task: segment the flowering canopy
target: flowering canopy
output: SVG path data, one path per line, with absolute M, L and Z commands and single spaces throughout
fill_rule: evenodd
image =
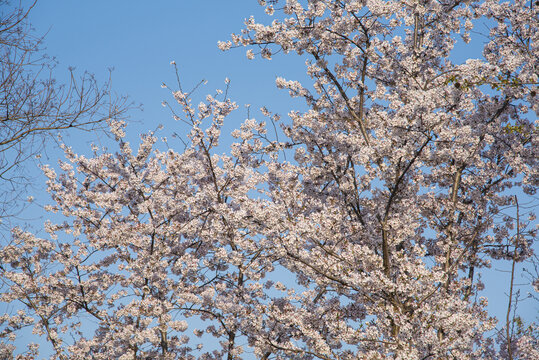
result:
M 172 92 L 191 130 L 184 152 L 156 150 L 154 133 L 144 136 L 136 152 L 124 139 L 122 124 L 111 124 L 120 146 L 117 154 L 95 151 L 93 157 L 79 156 L 66 147 L 60 176 L 50 167 L 43 168 L 54 203 L 48 210 L 64 215 L 65 223 L 46 223 L 47 239 L 17 229 L 0 254 L 3 303 L 18 303 L 17 311 L 1 316 L 4 354 L 13 350 L 10 344 L 19 329 L 30 324 L 36 334 L 45 336 L 53 347 L 53 358 L 68 359 L 527 359 L 539 357 L 537 333 L 532 328 L 500 335 L 497 345 L 488 335 L 497 323 L 485 313 L 486 299 L 476 297 L 482 285 L 475 275 L 489 265 L 491 259 L 526 260 L 532 256 L 535 233 L 524 219 L 498 221 L 501 210 L 516 203 L 515 196 L 534 196 L 538 183 L 537 122 L 532 119 L 539 111 L 536 91 L 539 76 L 538 5 L 527 2 L 470 1 L 291 0 L 260 2 L 275 19 L 269 26 L 248 18 L 244 31 L 219 45 L 222 50 L 248 45 L 247 58 L 294 52 L 306 58 L 311 84 L 277 78 L 277 86 L 308 102 L 308 112 L 291 112 L 289 124 L 263 109 L 263 115 L 280 124 L 286 140 L 281 142 L 268 136 L 265 122 L 248 119 L 232 134 L 237 140 L 226 155 L 216 153 L 223 121 L 237 106 L 229 100 L 210 96 L 196 108 L 185 91 Z M 479 20 L 491 26 L 482 52 L 477 59 L 454 60 L 455 47 L 477 46 L 471 31 Z M 33 358 L 40 351 L 32 344 L 26 352 L 19 350 L 18 358 Z M 282 154 L 293 154 L 294 160 L 286 160 Z

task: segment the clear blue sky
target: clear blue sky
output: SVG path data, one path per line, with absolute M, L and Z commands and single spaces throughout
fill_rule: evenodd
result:
M 291 100 L 286 92 L 277 90 L 274 84 L 277 75 L 292 79 L 305 79 L 303 60 L 293 55 L 275 57 L 272 61 L 246 59 L 244 48 L 223 52 L 217 48 L 217 40 L 229 40 L 231 32 L 240 32 L 244 19 L 252 15 L 264 21 L 268 19 L 256 0 L 163 0 L 153 1 L 101 0 L 85 1 L 63 0 L 40 0 L 30 15 L 30 21 L 38 34 L 45 34 L 46 53 L 57 58 L 59 64 L 55 73 L 60 82 L 65 82 L 68 66 L 74 66 L 79 74 L 85 71 L 93 72 L 102 82 L 108 78 L 107 69 L 113 68 L 113 90 L 119 94 L 128 95 L 134 103 L 143 105 L 144 111 L 135 110 L 130 113 L 132 123 L 128 129 L 128 134 L 133 137 L 162 123 L 167 127 L 182 127 L 171 119 L 168 111 L 160 105 L 163 100 L 171 100 L 169 93 L 160 86 L 164 82 L 174 87 L 175 79 L 174 69 L 168 64 L 173 60 L 177 62 L 185 88 L 195 85 L 202 79 L 208 79 L 208 84 L 197 93 L 202 96 L 224 86 L 225 76 L 231 79 L 230 97 L 240 105 L 240 109 L 229 119 L 231 128 L 237 127 L 246 117 L 246 111 L 242 104 L 252 104 L 254 110 L 264 105 L 284 116 L 290 110 L 300 108 L 302 104 Z M 487 287 L 492 286 L 494 291 L 485 293 L 490 298 L 491 310 L 503 317 L 507 300 L 504 290 L 508 283 L 508 273 L 493 271 L 494 275 L 486 278 Z M 535 317 L 538 309 L 536 304 L 521 304 L 526 316 Z M 72 136 L 68 141 L 82 151 L 92 139 L 80 141 Z M 510 264 L 504 263 L 495 267 L 505 270 L 510 269 Z M 55 164 L 54 151 L 50 151 L 50 163 Z
M 299 58 L 249 61 L 245 56 L 245 49 L 237 49 L 227 52 L 220 51 L 217 47 L 217 40 L 229 40 L 231 32 L 240 32 L 245 18 L 254 15 L 258 18 L 267 18 L 256 0 L 235 0 L 231 1 L 211 0 L 161 0 L 152 2 L 133 0 L 95 1 L 40 0 L 31 14 L 30 20 L 39 34 L 46 33 L 45 45 L 47 53 L 56 57 L 59 62 L 56 75 L 59 79 L 66 74 L 68 66 L 74 66 L 80 72 L 87 70 L 105 81 L 108 68 L 113 68 L 113 87 L 116 92 L 129 95 L 134 102 L 143 104 L 144 113 L 132 113 L 133 120 L 144 122 L 143 129 L 153 128 L 156 123 L 168 120 L 168 114 L 161 106 L 162 99 L 170 100 L 169 94 L 159 86 L 164 82 L 175 84 L 174 70 L 169 64 L 172 59 L 178 64 L 185 88 L 194 85 L 202 79 L 207 79 L 209 83 L 199 94 L 213 93 L 216 88 L 223 88 L 225 76 L 231 79 L 231 97 L 239 103 L 248 103 L 257 108 L 264 105 L 286 113 L 289 106 L 282 105 L 290 100 L 286 92 L 277 90 L 274 85 L 276 75 L 286 73 L 304 77 L 303 63 Z M 240 109 L 241 121 L 245 118 L 245 111 Z

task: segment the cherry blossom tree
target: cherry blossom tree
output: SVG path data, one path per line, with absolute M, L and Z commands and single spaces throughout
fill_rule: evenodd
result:
M 488 315 L 478 274 L 488 270 L 493 261 L 510 261 L 514 265 L 534 257 L 535 216 L 519 204 L 535 197 L 538 183 L 537 121 L 538 43 L 538 4 L 522 1 L 357 1 L 259 1 L 273 21 L 267 26 L 249 17 L 242 32 L 219 44 L 223 50 L 246 45 L 248 59 L 294 53 L 305 58 L 310 83 L 277 78 L 277 86 L 306 101 L 309 108 L 306 112 L 291 111 L 287 122 L 263 107 L 264 122 L 249 118 L 232 135 L 236 140 L 224 155 L 217 148 L 224 120 L 237 107 L 223 92 L 195 105 L 184 89 L 170 89 L 182 112 L 174 117 L 190 127 L 183 151 L 161 150 L 155 133 L 143 135 L 137 151 L 125 140 L 122 123 L 110 123 L 119 145 L 116 154 L 96 148 L 92 157 L 79 156 L 65 146 L 66 160 L 57 168 L 43 167 L 54 203 L 48 209 L 55 220 L 45 223 L 46 238 L 15 229 L 12 240 L 0 253 L 1 302 L 13 304 L 13 311 L 2 316 L 3 357 L 32 358 L 39 355 L 37 344 L 15 351 L 11 342 L 26 325 L 49 342 L 57 359 L 537 359 L 539 339 L 536 323 L 510 320 L 514 309 L 513 276 L 510 284 L 508 314 L 496 332 L 497 319 Z M 481 22 L 491 27 L 477 57 L 458 61 L 456 54 L 478 46 L 472 29 Z M 282 135 L 270 137 L 267 122 L 280 125 Z

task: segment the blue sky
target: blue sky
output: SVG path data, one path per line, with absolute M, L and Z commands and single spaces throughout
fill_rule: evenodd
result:
M 161 101 L 172 100 L 167 90 L 160 87 L 162 83 L 175 85 L 175 72 L 170 63 L 173 59 L 177 64 L 184 87 L 189 88 L 205 78 L 209 83 L 197 92 L 201 96 L 224 87 L 224 80 L 227 76 L 231 80 L 230 97 L 241 106 L 229 120 L 231 129 L 239 126 L 248 114 L 243 104 L 251 104 L 253 109 L 264 106 L 285 116 L 288 111 L 301 108 L 303 103 L 289 99 L 287 92 L 279 90 L 274 86 L 276 75 L 291 79 L 305 79 L 304 60 L 292 55 L 275 57 L 270 61 L 258 59 L 249 61 L 245 56 L 245 49 L 234 49 L 224 53 L 217 48 L 217 40 L 229 40 L 231 32 L 240 32 L 244 19 L 252 15 L 264 21 L 268 19 L 256 0 L 161 0 L 157 1 L 97 0 L 90 1 L 58 0 L 40 0 L 29 16 L 37 35 L 46 34 L 44 44 L 47 54 L 56 57 L 58 64 L 54 75 L 61 83 L 67 81 L 68 67 L 74 66 L 79 74 L 85 71 L 93 72 L 102 83 L 108 79 L 108 68 L 114 68 L 112 75 L 113 90 L 120 95 L 127 95 L 134 104 L 142 104 L 143 111 L 136 109 L 130 112 L 129 136 L 134 138 L 140 133 L 164 124 L 167 132 L 182 131 L 182 126 L 171 119 L 169 111 L 161 106 Z M 491 309 L 500 316 L 504 315 L 507 298 L 504 292 L 509 274 L 495 270 L 485 280 L 494 291 L 485 293 L 490 299 Z M 84 152 L 95 139 L 77 134 L 66 139 L 68 143 L 75 146 L 76 150 Z M 528 306 L 522 304 L 526 316 L 536 317 L 537 305 Z M 55 164 L 60 154 L 50 149 L 49 163 Z M 510 269 L 510 263 L 495 265 L 500 270 Z
M 290 67 L 295 65 L 295 74 L 304 75 L 303 62 L 297 58 L 290 59 L 277 58 L 271 61 L 246 59 L 244 48 L 222 53 L 217 47 L 217 40 L 229 40 L 231 32 L 240 32 L 245 18 L 253 14 L 260 18 L 267 17 L 255 0 L 242 0 L 226 1 L 208 0 L 202 1 L 166 0 L 153 2 L 116 0 L 112 1 L 77 1 L 56 0 L 52 1 L 39 1 L 32 13 L 30 20 L 39 34 L 46 33 L 45 45 L 47 53 L 55 57 L 60 62 L 55 75 L 61 80 L 63 75 L 67 75 L 67 66 L 74 66 L 79 72 L 89 71 L 104 81 L 108 75 L 107 69 L 113 68 L 113 88 L 118 94 L 128 95 L 135 104 L 143 103 L 144 112 L 131 112 L 132 120 L 143 122 L 142 129 L 153 128 L 155 123 L 167 121 L 169 113 L 162 108 L 161 101 L 170 98 L 168 93 L 159 86 L 164 82 L 174 84 L 175 80 L 174 70 L 169 64 L 172 59 L 176 61 L 185 87 L 193 86 L 202 79 L 208 79 L 207 86 L 199 91 L 199 95 L 213 93 L 216 88 L 223 88 L 225 76 L 231 79 L 230 96 L 239 103 L 248 103 L 257 108 L 263 105 L 285 112 L 288 107 L 283 105 L 290 101 L 286 92 L 277 90 L 274 85 L 276 75 L 286 72 L 294 74 Z M 240 110 L 241 118 L 241 122 L 245 117 L 246 111 Z

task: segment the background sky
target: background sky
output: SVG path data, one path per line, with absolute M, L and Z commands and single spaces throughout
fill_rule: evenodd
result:
M 62 74 L 66 75 L 68 66 L 74 66 L 79 72 L 89 71 L 103 81 L 107 79 L 107 69 L 112 68 L 113 89 L 119 94 L 128 95 L 135 104 L 143 104 L 144 112 L 132 112 L 132 120 L 144 122 L 143 130 L 158 122 L 166 121 L 169 113 L 160 106 L 163 99 L 171 100 L 167 90 L 161 89 L 161 83 L 175 84 L 175 71 L 169 64 L 173 60 L 177 63 L 184 87 L 194 86 L 202 79 L 208 80 L 206 87 L 200 90 L 199 94 L 213 93 L 216 88 L 223 88 L 226 76 L 231 79 L 230 96 L 239 103 L 249 103 L 257 107 L 264 105 L 282 109 L 290 108 L 281 105 L 290 101 L 287 93 L 276 89 L 273 83 L 277 74 L 287 73 L 303 75 L 303 62 L 298 58 L 289 59 L 277 58 L 271 61 L 258 59 L 249 61 L 245 56 L 245 48 L 224 52 L 217 48 L 217 40 L 229 40 L 232 32 L 240 32 L 245 18 L 255 14 L 257 18 L 267 18 L 256 0 L 241 0 L 227 1 L 209 0 L 189 1 L 185 0 L 133 1 L 118 0 L 110 1 L 99 0 L 93 1 L 42 0 L 38 2 L 29 19 L 39 34 L 46 33 L 45 45 L 47 53 L 56 57 L 59 62 L 57 77 L 61 80 Z M 244 111 L 241 121 L 246 117 Z
M 249 61 L 245 56 L 245 48 L 222 52 L 217 47 L 217 40 L 230 40 L 230 33 L 241 31 L 244 19 L 252 15 L 266 23 L 270 18 L 265 15 L 257 0 L 160 0 L 156 1 L 122 0 L 99 0 L 87 1 L 65 0 L 40 0 L 30 14 L 30 21 L 37 35 L 45 35 L 46 52 L 58 60 L 55 76 L 61 84 L 68 81 L 68 67 L 75 67 L 78 74 L 87 71 L 96 75 L 99 82 L 108 80 L 108 69 L 112 69 L 112 88 L 119 95 L 126 95 L 138 107 L 129 112 L 128 138 L 136 139 L 139 133 L 154 129 L 162 123 L 167 133 L 186 131 L 180 124 L 171 119 L 170 112 L 161 105 L 163 99 L 173 103 L 169 90 L 160 87 L 164 82 L 174 89 L 176 78 L 174 68 L 169 64 L 173 59 L 177 64 L 184 88 L 189 89 L 205 78 L 209 83 L 196 92 L 201 97 L 225 86 L 224 81 L 227 76 L 231 81 L 229 96 L 241 106 L 228 120 L 227 130 L 238 127 L 247 116 L 246 104 L 252 104 L 251 116 L 262 117 L 253 110 L 264 106 L 285 116 L 292 109 L 302 110 L 303 104 L 289 98 L 288 93 L 275 88 L 275 76 L 282 76 L 288 79 L 305 79 L 304 60 L 294 55 L 276 56 L 270 61 L 258 59 Z M 494 268 L 484 280 L 488 291 L 484 293 L 489 299 L 489 310 L 500 318 L 505 317 L 510 263 L 496 263 Z M 65 141 L 79 152 L 88 153 L 89 144 L 97 140 L 87 133 L 72 133 Z M 526 301 L 520 304 L 521 314 L 531 319 L 536 317 L 539 310 L 536 302 Z M 54 149 L 48 149 L 45 163 L 55 164 L 62 154 Z M 25 218 L 37 224 L 42 223 L 43 211 L 28 212 Z M 49 203 L 47 196 L 36 187 L 36 202 Z M 516 282 L 521 284 L 524 280 L 517 277 Z

